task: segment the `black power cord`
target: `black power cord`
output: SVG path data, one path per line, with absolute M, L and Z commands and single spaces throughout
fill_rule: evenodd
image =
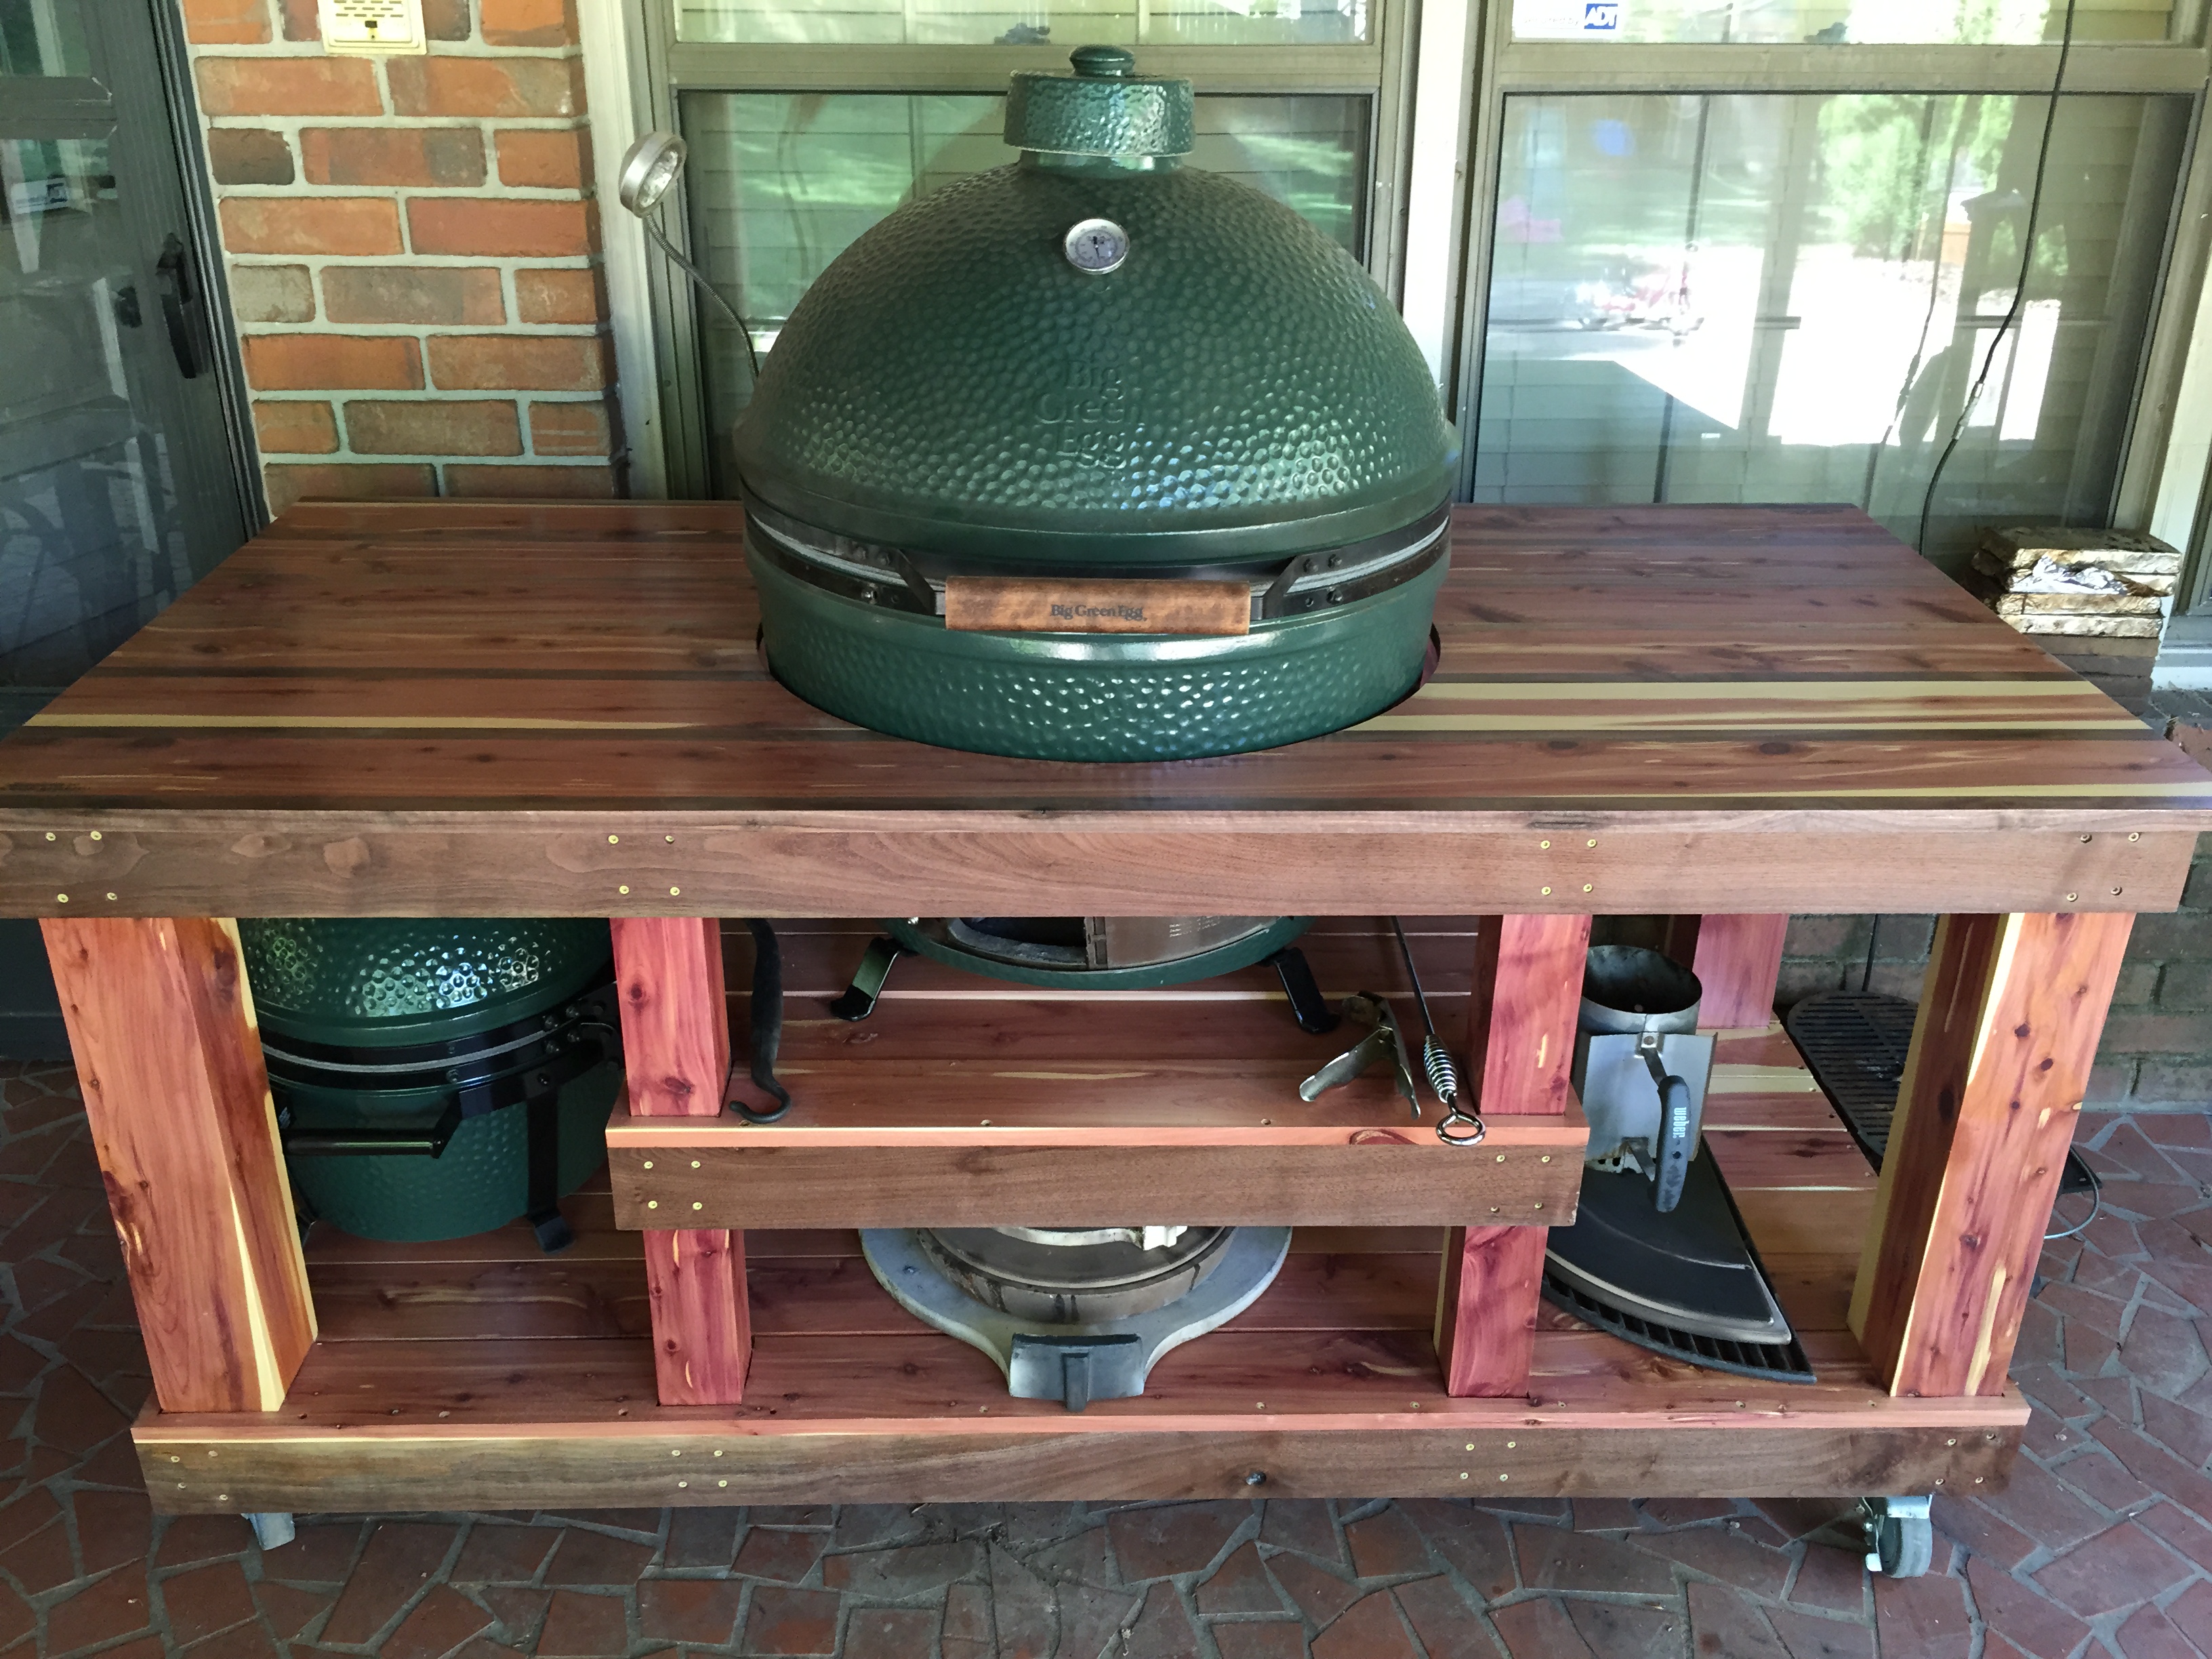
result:
M 2073 43 L 2078 0 L 2067 0 L 2059 54 L 2046 106 L 2023 231 L 2020 275 L 2008 310 L 1992 337 L 1980 368 L 1929 477 L 1919 520 L 1916 547 L 1924 556 L 1934 501 L 1941 478 L 1957 449 L 1989 380 L 1998 352 L 2016 325 L 2024 307 L 2035 253 L 2036 238 L 2059 98 Z

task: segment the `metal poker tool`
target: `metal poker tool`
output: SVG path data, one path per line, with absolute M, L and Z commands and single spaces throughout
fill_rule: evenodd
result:
M 1422 1066 L 1446 1115 L 1436 1126 L 1439 1139 L 1450 1145 L 1466 1146 L 1478 1146 L 1486 1135 L 1486 1127 L 1478 1114 L 1465 1109 L 1460 1103 L 1462 1085 L 1456 1066 L 1437 1034 L 1406 935 L 1399 919 L 1394 915 L 1390 920 L 1425 1030 L 1422 1046 Z

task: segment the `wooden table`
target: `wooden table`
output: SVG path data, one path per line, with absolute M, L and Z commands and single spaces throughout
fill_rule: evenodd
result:
M 1437 616 L 1442 669 L 1411 700 L 1353 730 L 1268 753 L 1165 765 L 1046 764 L 936 750 L 848 727 L 789 696 L 765 671 L 732 505 L 300 505 L 0 747 L 0 913 L 43 917 L 156 1383 L 136 1435 L 158 1509 L 252 1510 L 1245 1493 L 1916 1492 L 2000 1480 L 2027 1413 L 2005 1370 L 2132 914 L 2177 904 L 2212 779 L 1855 512 L 1838 508 L 1464 509 Z M 295 1229 L 230 916 L 543 914 L 613 918 L 629 1086 L 604 1183 L 571 1202 L 580 1246 L 543 1260 L 520 1227 L 441 1246 L 385 1246 Z M 1723 1038 L 1707 1131 L 1822 1380 L 1796 1389 L 1686 1368 L 1543 1311 L 1537 1291 L 1547 1224 L 1571 1217 L 1584 1133 L 1566 1078 L 1591 914 L 1676 915 Z M 1492 1132 L 1480 1153 L 1443 1147 L 1374 1079 L 1304 1105 L 1290 1085 L 1334 1045 L 1298 1033 L 1253 974 L 1158 994 L 1079 999 L 990 985 L 911 962 L 866 1026 L 822 1015 L 876 915 L 1304 913 L 1324 990 L 1401 989 L 1374 913 L 1406 913 Z M 1065 1411 L 1009 1397 L 989 1360 L 896 1309 L 857 1259 L 855 1225 L 1163 1220 L 1297 1224 L 1285 1273 L 1246 1316 L 1163 1360 L 1145 1397 Z M 1945 912 L 1890 1155 L 1877 1185 L 1767 1016 L 1789 910 Z M 743 929 L 724 955 L 720 916 L 790 919 L 792 1116 L 763 1130 L 721 1115 Z

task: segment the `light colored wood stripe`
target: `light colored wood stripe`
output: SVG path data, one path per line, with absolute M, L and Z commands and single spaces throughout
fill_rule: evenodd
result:
M 2149 731 L 2133 717 L 2053 719 L 2045 715 L 1971 720 L 1935 717 L 1844 715 L 1825 719 L 1779 717 L 1757 707 L 1703 717 L 1647 703 L 1644 713 L 1582 716 L 1558 714 L 1446 715 L 1385 714 L 1348 729 L 1359 732 L 1476 732 L 1505 733 L 1566 732 L 1866 732 L 1869 730 L 1918 734 L 2049 729 L 2073 731 Z
M 1784 1093 L 1817 1092 L 1817 1085 L 1808 1069 L 1786 1066 L 1735 1064 L 1723 1062 L 1714 1065 L 1708 1085 L 1708 1094 Z
M 2112 707 L 2106 695 L 2087 682 L 2044 679 L 1989 680 L 1797 681 L 1767 679 L 1755 681 L 1465 682 L 1438 677 L 1417 690 L 1414 700 L 1492 702 L 1597 701 L 1736 701 L 1763 706 L 1791 702 L 1904 702 L 1921 706 L 1930 700 L 1973 702 L 2020 698 L 2076 700 Z

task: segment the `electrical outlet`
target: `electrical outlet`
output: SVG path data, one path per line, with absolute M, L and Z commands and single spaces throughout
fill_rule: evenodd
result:
M 318 0 L 318 13 L 325 52 L 341 55 L 420 55 L 427 51 L 421 0 Z

